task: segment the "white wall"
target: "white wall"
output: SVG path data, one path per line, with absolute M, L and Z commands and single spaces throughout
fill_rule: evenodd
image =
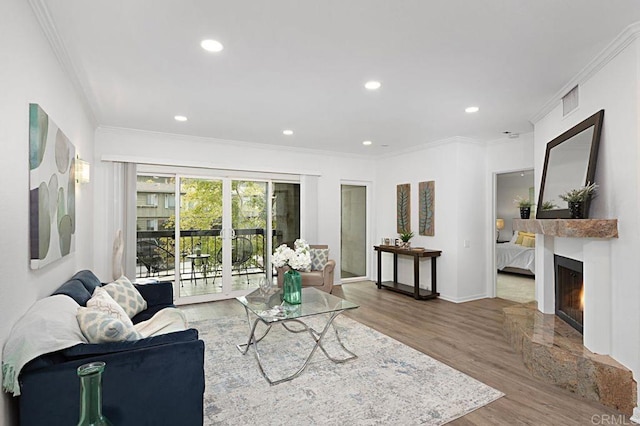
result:
M 458 169 L 453 171 L 459 176 L 456 181 L 458 238 L 456 242 L 459 254 L 458 263 L 458 288 L 455 300 L 460 302 L 487 297 L 487 284 L 483 279 L 486 275 L 488 267 L 483 255 L 486 241 L 495 239 L 495 220 L 486 216 L 485 180 L 484 179 L 486 163 L 486 147 L 471 143 L 461 143 L 457 145 L 458 153 Z M 487 223 L 493 226 L 487 228 Z
M 96 183 L 102 189 L 96 193 L 96 204 L 107 207 L 113 204 L 110 176 L 108 172 L 109 164 L 99 160 L 105 156 L 118 156 L 140 162 L 156 162 L 179 165 L 197 165 L 201 167 L 253 171 L 267 171 L 317 175 L 317 212 L 310 212 L 302 228 L 308 228 L 311 235 L 317 233 L 316 240 L 309 238 L 310 244 L 329 244 L 330 257 L 336 260 L 336 270 L 340 271 L 341 180 L 362 181 L 373 181 L 374 160 L 355 156 L 331 154 L 318 151 L 275 148 L 255 143 L 242 143 L 209 138 L 199 138 L 150 132 L 119 129 L 101 128 L 96 131 L 95 161 L 97 166 Z M 111 242 L 115 231 L 104 224 L 111 222 L 106 209 L 96 209 L 96 223 L 102 225 L 96 227 L 96 240 L 104 242 L 95 248 L 95 266 L 97 271 L 104 274 L 110 273 Z M 338 284 L 340 275 L 336 272 L 335 279 Z
M 522 134 L 518 139 L 503 138 L 489 143 L 487 147 L 486 156 L 485 185 L 485 208 L 488 228 L 495 230 L 495 223 L 493 219 L 497 217 L 495 212 L 496 180 L 497 174 L 534 168 L 534 137 L 533 133 Z M 495 236 L 486 239 L 485 252 L 485 261 L 487 265 L 495 265 Z M 495 286 L 496 272 L 495 267 L 488 267 L 486 281 L 487 286 L 486 290 L 488 297 L 495 297 Z M 538 175 L 534 179 L 534 184 L 539 185 Z M 538 186 L 534 186 L 534 193 L 538 193 Z
M 595 180 L 600 186 L 597 197 L 592 202 L 590 216 L 596 218 L 618 218 L 619 238 L 611 240 L 611 324 L 611 356 L 634 371 L 636 382 L 640 377 L 640 310 L 640 285 L 638 287 L 640 242 L 639 207 L 640 174 L 639 169 L 640 159 L 639 80 L 640 42 L 636 39 L 587 80 L 580 83 L 580 107 L 563 119 L 561 104 L 535 123 L 535 160 L 538 179 L 542 172 L 546 143 L 601 109 L 605 110 L 603 128 Z M 543 285 L 537 280 L 536 287 Z
M 29 103 L 39 103 L 49 116 L 70 139 L 81 157 L 89 160 L 93 155 L 93 126 L 73 87 L 63 72 L 28 3 L 22 0 L 5 0 L 0 3 L 0 16 L 4 16 L 0 31 L 0 115 L 2 119 L 0 130 L 3 152 L 0 158 L 0 173 L 2 182 L 0 210 L 0 233 L 3 242 L 0 260 L 0 347 L 4 345 L 13 324 L 36 300 L 48 295 L 79 269 L 89 268 L 92 260 L 93 201 L 91 184 L 79 187 L 76 194 L 76 246 L 83 248 L 35 272 L 29 269 L 29 217 L 28 213 L 29 199 Z M 2 392 L 0 404 L 0 425 L 16 424 L 13 398 Z
M 437 286 L 442 298 L 454 301 L 464 301 L 484 295 L 484 283 L 485 268 L 483 257 L 484 240 L 486 234 L 484 201 L 484 149 L 460 138 L 455 138 L 426 146 L 420 149 L 379 159 L 376 168 L 376 218 L 374 240 L 377 244 L 381 238 L 397 236 L 396 227 L 396 188 L 398 184 L 411 183 L 411 229 L 417 234 L 411 241 L 413 246 L 419 246 L 431 249 L 442 250 L 442 256 L 437 259 Z M 435 235 L 431 237 L 418 235 L 418 182 L 435 180 Z M 400 256 L 398 260 L 398 281 L 412 285 L 413 281 L 412 259 Z M 430 260 L 421 261 L 420 272 L 420 287 L 430 288 Z M 383 280 L 390 280 L 392 276 L 392 264 L 391 255 L 383 255 Z M 372 269 L 374 278 L 377 270 L 377 259 L 373 260 Z M 469 248 L 463 248 L 465 240 L 469 241 Z

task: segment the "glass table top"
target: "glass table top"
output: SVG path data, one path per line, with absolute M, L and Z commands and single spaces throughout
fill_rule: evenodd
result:
M 292 305 L 282 301 L 282 288 L 272 288 L 266 295 L 260 288 L 245 296 L 235 298 L 239 302 L 256 315 L 263 321 L 268 323 L 305 317 L 308 316 L 347 310 L 357 308 L 357 305 L 341 298 L 311 287 L 302 289 L 302 303 L 298 305 Z

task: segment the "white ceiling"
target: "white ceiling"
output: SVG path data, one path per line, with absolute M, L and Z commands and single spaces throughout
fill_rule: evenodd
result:
M 523 133 L 533 130 L 529 119 L 618 35 L 629 24 L 640 21 L 640 0 L 297 0 L 31 0 L 37 7 L 45 6 L 99 125 L 354 153 L 378 155 L 456 136 L 485 140 L 501 139 L 503 131 Z M 218 39 L 226 48 L 219 54 L 206 53 L 198 44 L 205 38 Z M 382 88 L 376 92 L 367 91 L 362 84 L 371 79 L 382 81 Z M 464 108 L 475 104 L 481 108 L 477 114 L 465 114 Z M 178 114 L 189 118 L 181 124 L 172 118 Z M 282 129 L 294 129 L 294 136 L 283 136 Z M 362 146 L 362 140 L 374 141 L 371 147 Z

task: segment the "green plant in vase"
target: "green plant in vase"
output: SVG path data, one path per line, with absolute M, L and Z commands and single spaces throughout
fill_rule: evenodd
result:
M 410 231 L 405 231 L 399 234 L 399 235 L 402 242 L 402 246 L 405 248 L 409 248 L 410 246 L 410 240 L 414 235 L 414 233 Z
M 593 197 L 598 187 L 597 183 L 592 183 L 588 182 L 585 186 L 575 189 L 570 190 L 558 196 L 569 204 L 568 205 L 572 219 L 582 219 L 585 215 L 585 206 L 587 201 L 592 197 Z
M 534 204 L 530 199 L 521 197 L 522 196 L 517 196 L 514 200 L 514 204 L 519 207 L 520 211 L 520 215 L 521 219 L 529 219 L 531 211 L 531 208 Z
M 548 210 L 552 210 L 557 208 L 558 207 L 554 202 L 550 201 L 544 201 L 541 206 L 541 210 L 545 210 L 544 211 Z

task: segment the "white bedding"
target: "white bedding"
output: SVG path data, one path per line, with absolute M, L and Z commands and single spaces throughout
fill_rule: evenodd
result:
M 524 247 L 510 242 L 506 243 L 496 244 L 496 262 L 498 270 L 502 270 L 507 267 L 512 267 L 529 270 L 535 275 L 535 248 Z

